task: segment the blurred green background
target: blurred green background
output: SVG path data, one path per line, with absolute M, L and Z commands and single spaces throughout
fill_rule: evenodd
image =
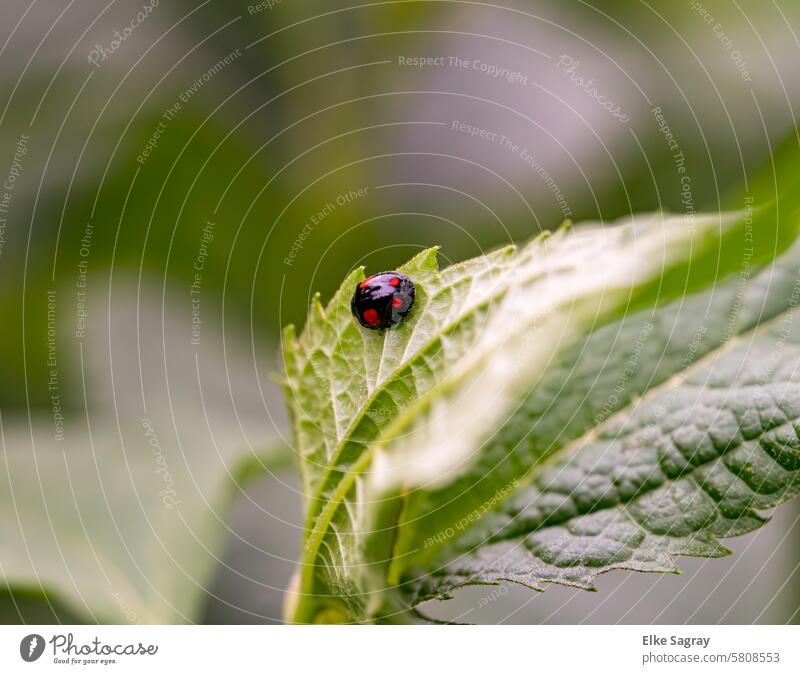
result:
M 6 472 L 0 494 L 5 542 L 0 550 L 0 577 L 13 587 L 0 597 L 5 620 L 142 620 L 275 621 L 299 542 L 300 500 L 290 470 L 274 470 L 245 486 L 233 477 L 241 464 L 275 443 L 285 427 L 281 396 L 272 382 L 281 325 L 303 322 L 311 294 L 329 296 L 354 265 L 376 271 L 396 266 L 424 246 L 441 245 L 443 261 L 457 261 L 510 241 L 523 241 L 565 219 L 607 221 L 636 210 L 713 211 L 733 205 L 777 144 L 793 131 L 800 91 L 796 70 L 800 5 L 790 0 L 688 1 L 380 2 L 269 0 L 265 2 L 42 2 L 6 0 L 0 10 L 0 177 L 13 180 L 0 211 L 0 407 Z M 732 545 L 740 553 L 730 562 L 685 562 L 690 578 L 611 577 L 595 596 L 554 588 L 541 597 L 512 589 L 489 602 L 465 597 L 473 621 L 795 622 L 800 599 L 797 506 L 785 507 L 778 523 Z M 145 418 L 160 429 L 158 443 L 185 506 L 177 521 L 165 501 L 152 435 L 141 432 Z M 88 592 L 98 567 L 106 582 Z M 19 507 L 20 492 L 28 492 L 35 504 Z

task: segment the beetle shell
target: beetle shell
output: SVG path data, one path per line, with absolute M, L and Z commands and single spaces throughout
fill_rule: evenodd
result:
M 362 326 L 368 329 L 379 330 L 389 328 L 403 321 L 409 314 L 413 305 L 415 297 L 415 286 L 409 277 L 399 272 L 388 271 L 372 275 L 357 285 L 351 303 L 351 307 L 353 314 Z

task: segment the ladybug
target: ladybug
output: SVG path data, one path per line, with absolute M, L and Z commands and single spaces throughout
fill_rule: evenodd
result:
M 351 307 L 353 314 L 362 326 L 369 329 L 377 330 L 386 329 L 403 321 L 410 312 L 415 298 L 415 287 L 410 278 L 403 274 L 395 271 L 387 271 L 370 276 L 357 285 L 351 303 Z

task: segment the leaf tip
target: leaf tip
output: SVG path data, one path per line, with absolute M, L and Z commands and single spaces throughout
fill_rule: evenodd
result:
M 289 345 L 294 346 L 296 338 L 296 326 L 292 323 L 291 323 L 284 326 L 282 338 L 284 345 Z
M 400 267 L 399 271 L 413 274 L 421 272 L 433 274 L 439 272 L 438 259 L 438 252 L 441 247 L 437 245 L 425 249 L 416 254 L 407 262 Z

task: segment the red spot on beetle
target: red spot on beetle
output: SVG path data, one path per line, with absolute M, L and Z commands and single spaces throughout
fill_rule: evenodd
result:
M 378 312 L 374 309 L 366 309 L 362 315 L 364 320 L 370 325 L 375 325 L 379 324 Z
M 401 272 L 387 271 L 368 276 L 356 284 L 355 291 L 350 303 L 352 313 L 362 327 L 372 330 L 385 330 L 400 323 L 408 316 L 414 303 L 415 291 L 413 282 Z

